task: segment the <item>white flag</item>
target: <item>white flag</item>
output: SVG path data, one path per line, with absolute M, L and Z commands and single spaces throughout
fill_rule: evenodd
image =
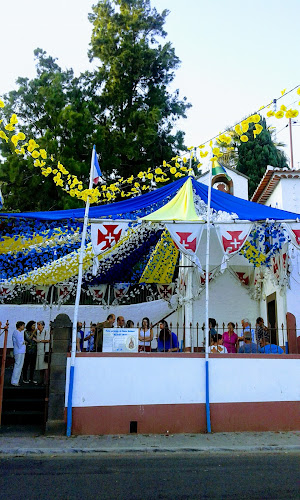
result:
M 248 223 L 235 223 L 233 224 L 223 224 L 216 227 L 216 231 L 224 254 L 221 266 L 221 272 L 223 272 L 227 267 L 228 256 L 236 253 L 240 251 L 245 243 L 250 232 L 254 224 Z
M 107 284 L 99 284 L 101 285 L 93 286 L 89 286 L 88 291 L 89 289 L 89 293 L 93 298 L 93 299 L 103 304 L 104 302 L 107 286 Z
M 119 240 L 123 238 L 128 227 L 128 223 L 124 222 L 114 222 L 112 223 L 109 222 L 105 223 L 91 223 L 91 239 L 94 255 L 98 255 L 113 247 Z
M 200 262 L 196 254 L 201 238 L 204 226 L 204 224 L 197 224 L 182 223 L 178 224 L 166 224 L 166 228 L 167 228 L 175 244 L 180 251 L 186 255 L 191 256 L 193 261 L 198 267 L 201 273 L 203 272 Z

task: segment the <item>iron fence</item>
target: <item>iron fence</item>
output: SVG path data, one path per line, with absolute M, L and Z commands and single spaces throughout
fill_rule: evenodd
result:
M 153 338 L 149 341 L 140 341 L 139 350 L 146 352 L 165 352 L 170 351 L 187 352 L 205 352 L 205 323 L 189 323 L 188 325 L 169 322 L 169 329 L 175 336 L 173 341 L 166 340 L 165 335 L 160 335 L 161 331 L 159 323 L 150 326 L 153 333 Z M 264 340 L 269 341 L 266 345 L 272 345 L 271 349 L 265 347 L 265 352 L 277 353 L 296 354 L 300 354 L 300 329 L 288 329 L 283 323 L 280 328 L 268 328 L 268 334 Z M 234 330 L 238 337 L 236 352 L 250 354 L 260 353 L 262 348 L 258 339 L 255 326 L 250 325 L 248 329 L 244 329 L 236 323 Z M 91 330 L 91 324 L 82 323 L 82 330 L 84 333 L 83 340 L 83 352 L 98 352 L 101 348 L 99 350 L 99 335 L 102 335 L 102 329 L 96 326 L 93 336 L 95 341 L 89 343 L 87 337 L 89 337 Z M 214 347 L 209 341 L 211 353 L 222 353 L 224 344 L 224 334 L 227 330 L 225 323 L 215 325 L 215 331 L 217 335 L 217 340 Z M 245 338 L 247 331 L 250 331 L 251 339 Z M 138 323 L 133 326 L 139 329 L 141 325 Z M 247 347 L 247 344 L 251 345 L 251 349 Z

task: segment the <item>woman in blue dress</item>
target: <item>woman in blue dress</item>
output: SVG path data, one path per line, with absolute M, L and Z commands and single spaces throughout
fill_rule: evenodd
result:
M 178 339 L 176 334 L 170 331 L 168 324 L 165 320 L 161 320 L 159 324 L 160 332 L 158 338 L 158 344 L 157 351 L 160 352 L 175 352 L 179 351 L 179 344 Z

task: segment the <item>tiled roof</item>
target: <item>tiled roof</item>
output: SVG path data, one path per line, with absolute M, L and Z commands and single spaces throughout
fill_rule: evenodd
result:
M 268 199 L 281 179 L 286 178 L 300 178 L 300 170 L 291 170 L 288 168 L 277 169 L 269 165 L 259 185 L 253 195 L 250 201 L 256 202 L 261 204 L 265 204 Z

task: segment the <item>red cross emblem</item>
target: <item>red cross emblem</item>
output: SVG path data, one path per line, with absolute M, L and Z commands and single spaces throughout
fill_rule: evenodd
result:
M 243 272 L 236 272 L 237 275 L 241 282 L 245 284 L 245 285 L 249 285 L 249 276 L 248 276 Z
M 278 263 L 276 259 L 277 258 L 273 258 L 273 271 L 275 276 L 278 276 L 279 275 L 279 271 L 278 273 L 279 269 Z
M 1 289 L 0 294 L 4 296 L 8 295 L 9 289 L 7 288 L 2 288 L 2 291 Z
M 168 285 L 160 285 L 159 288 L 160 295 L 165 299 L 167 299 L 171 297 L 172 293 L 172 287 L 171 287 Z
M 103 292 L 99 289 L 95 289 L 97 290 L 94 290 L 95 297 L 99 299 L 102 299 L 103 297 Z
M 45 291 L 42 289 L 36 289 L 36 296 L 41 298 L 44 299 L 45 297 Z
M 59 294 L 61 298 L 65 298 L 69 293 L 69 291 L 68 287 L 62 287 L 61 289 L 60 287 Z
M 283 268 L 286 269 L 287 261 L 287 255 L 285 252 L 282 256 L 282 260 Z
M 111 247 L 114 242 L 117 243 L 119 240 L 122 232 L 122 228 L 118 233 L 113 232 L 120 226 L 116 225 L 108 225 L 104 224 L 103 227 L 108 231 L 104 234 L 98 229 L 97 245 L 101 245 L 102 243 L 101 250 L 102 251 L 103 251 Z
M 124 288 L 119 289 L 115 290 L 115 295 L 117 299 L 121 298 L 124 294 L 125 296 L 126 289 Z
M 196 239 L 195 237 L 192 241 L 188 241 L 188 238 L 193 234 L 190 232 L 176 232 L 180 239 L 180 242 L 179 242 L 184 248 L 188 250 L 192 250 L 194 253 L 196 250 Z
M 293 232 L 295 236 L 297 244 L 300 245 L 300 231 L 298 228 L 297 230 L 293 230 Z
M 228 248 L 228 253 L 236 252 L 242 245 L 246 238 L 246 235 L 244 238 L 240 239 L 239 238 L 242 233 L 242 231 L 227 231 L 227 232 L 231 237 L 231 239 L 226 239 L 223 235 L 222 238 L 224 249 L 226 252 Z
M 206 272 L 204 272 L 204 276 L 200 276 L 200 281 L 201 285 L 205 285 L 206 281 Z M 209 282 L 211 281 L 212 277 L 212 273 L 209 273 Z

